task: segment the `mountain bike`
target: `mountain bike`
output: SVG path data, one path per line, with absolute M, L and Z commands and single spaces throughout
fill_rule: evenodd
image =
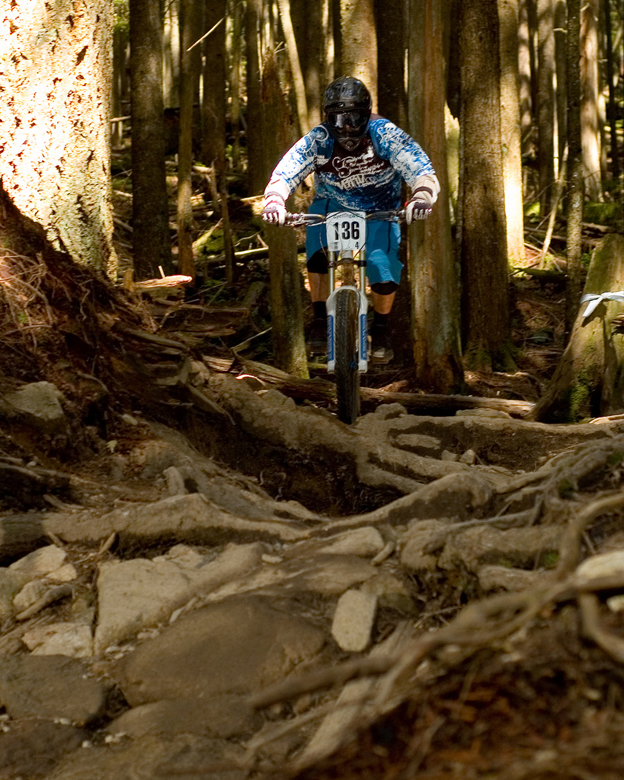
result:
M 325 223 L 327 227 L 329 296 L 327 300 L 327 372 L 335 374 L 337 402 L 337 413 L 340 420 L 348 424 L 355 423 L 360 411 L 360 374 L 367 372 L 368 360 L 368 342 L 366 282 L 366 248 L 367 220 L 402 220 L 405 211 L 394 210 L 367 214 L 359 211 L 341 211 L 325 215 L 307 214 L 288 214 L 284 224 L 294 226 L 311 225 Z M 337 286 L 337 271 L 340 267 L 341 285 Z

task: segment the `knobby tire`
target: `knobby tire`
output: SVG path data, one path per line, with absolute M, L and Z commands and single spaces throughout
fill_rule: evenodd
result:
M 340 420 L 348 424 L 355 423 L 360 411 L 360 377 L 358 369 L 358 295 L 356 291 L 346 289 L 338 292 L 336 302 L 335 327 L 335 372 L 338 416 Z

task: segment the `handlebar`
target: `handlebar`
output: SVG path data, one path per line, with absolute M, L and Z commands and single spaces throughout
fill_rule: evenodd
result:
M 285 224 L 289 226 L 303 226 L 321 224 L 325 222 L 328 215 L 324 215 L 305 213 L 287 213 Z M 365 215 L 366 220 L 391 221 L 397 220 L 399 222 L 405 222 L 405 209 L 393 210 L 373 212 Z

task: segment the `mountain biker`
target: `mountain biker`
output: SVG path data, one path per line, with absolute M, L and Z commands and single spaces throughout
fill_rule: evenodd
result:
M 286 215 L 286 200 L 309 174 L 314 173 L 315 196 L 308 212 L 322 215 L 346 209 L 369 212 L 401 208 L 401 179 L 405 180 L 411 192 L 405 208 L 407 223 L 428 217 L 440 188 L 430 160 L 417 142 L 390 121 L 371 112 L 371 96 L 363 81 L 343 75 L 328 86 L 324 95 L 324 122 L 311 130 L 286 153 L 276 167 L 264 192 L 263 218 L 267 223 L 284 225 Z M 367 255 L 367 275 L 372 290 L 373 312 L 371 360 L 385 364 L 393 358 L 388 329 L 388 321 L 401 275 L 402 265 L 399 259 L 400 228 L 396 222 L 371 220 L 368 224 L 366 245 Z M 306 239 L 307 268 L 314 318 L 307 340 L 309 350 L 319 353 L 326 350 L 326 300 L 328 296 L 328 261 L 326 227 L 322 225 L 308 227 Z

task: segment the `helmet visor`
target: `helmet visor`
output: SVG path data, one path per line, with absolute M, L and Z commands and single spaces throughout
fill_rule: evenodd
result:
M 370 111 L 361 109 L 354 109 L 350 110 L 328 111 L 327 120 L 332 130 L 338 137 L 360 137 L 365 133 L 370 116 Z

